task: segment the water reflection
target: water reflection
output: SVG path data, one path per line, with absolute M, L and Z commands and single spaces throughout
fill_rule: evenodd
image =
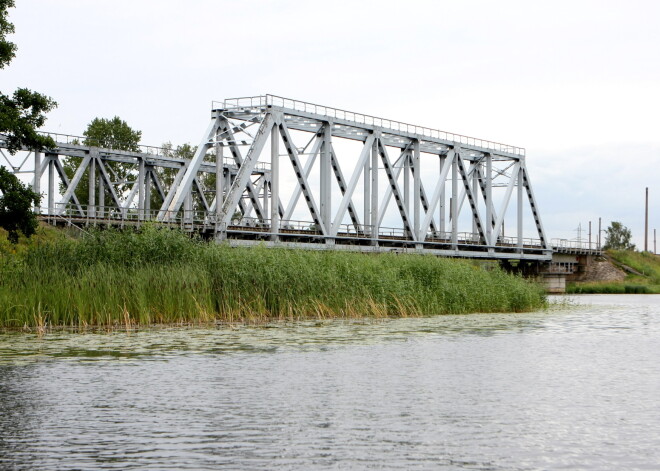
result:
M 262 326 L 152 329 L 130 333 L 74 334 L 60 331 L 43 337 L 21 334 L 0 334 L 0 469 L 216 469 L 222 465 L 232 469 L 373 469 L 653 469 L 660 460 L 660 365 L 660 296 L 578 297 L 545 313 L 451 316 L 433 318 L 282 323 Z

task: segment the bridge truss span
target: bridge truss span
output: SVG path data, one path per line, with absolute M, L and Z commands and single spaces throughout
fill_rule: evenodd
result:
M 224 100 L 213 104 L 211 121 L 193 155 L 179 156 L 154 148 L 131 152 L 86 147 L 75 142 L 61 142 L 42 159 L 39 153 L 33 153 L 34 168 L 32 184 L 38 192 L 45 172 L 48 182 L 47 205 L 41 210 L 45 217 L 64 217 L 80 222 L 98 221 L 117 224 L 154 219 L 158 223 L 179 225 L 233 245 L 258 244 L 302 248 L 371 251 L 417 252 L 456 257 L 549 260 L 552 252 L 541 222 L 522 148 L 270 95 Z M 64 170 L 59 157 L 77 162 L 74 170 Z M 86 192 L 81 197 L 80 185 L 85 185 Z M 24 167 L 11 165 L 19 173 Z M 60 176 L 58 189 L 53 181 Z

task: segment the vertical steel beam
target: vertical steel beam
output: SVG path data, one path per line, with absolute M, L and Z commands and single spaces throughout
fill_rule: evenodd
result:
M 371 226 L 372 222 L 371 217 L 371 170 L 370 161 L 367 157 L 365 160 L 363 172 L 363 198 L 364 220 L 364 226 L 363 231 L 365 235 L 371 235 Z M 371 149 L 373 146 L 373 142 L 369 144 Z
M 410 212 L 410 157 L 407 151 L 404 156 L 404 167 L 403 171 L 404 173 L 404 205 L 409 214 Z
M 520 252 L 522 252 L 523 246 L 523 187 L 524 189 L 523 181 L 522 168 L 519 167 L 517 174 L 517 246 Z
M 478 206 L 479 184 L 479 173 L 476 168 L 480 165 L 478 161 L 475 161 L 471 163 L 472 169 L 472 193 L 475 199 L 474 203 Z M 476 235 L 478 231 L 477 226 L 477 220 L 473 217 L 472 233 Z
M 262 188 L 262 206 L 265 217 L 263 223 L 268 223 L 265 219 L 266 217 L 270 216 L 269 211 L 269 189 L 270 183 L 266 174 L 265 173 L 262 177 L 264 181 Z
M 488 153 L 486 156 L 486 170 L 485 174 L 486 186 L 486 199 L 485 203 L 486 207 L 486 235 L 487 243 L 491 244 L 493 229 L 493 211 L 494 211 L 492 195 L 492 154 Z
M 445 238 L 446 228 L 446 194 L 445 187 L 443 184 L 443 189 L 439 196 L 439 229 L 442 238 Z M 440 178 L 444 181 L 439 181 L 438 184 L 443 183 L 446 178 L 441 176 L 446 174 L 445 168 L 447 157 L 446 155 L 441 155 L 439 159 L 439 170 Z
M 271 175 L 270 179 L 271 197 L 271 212 L 270 216 L 271 222 L 271 240 L 277 241 L 278 237 L 280 221 L 279 204 L 279 148 L 279 134 L 278 130 L 279 126 L 276 122 L 271 131 Z
M 187 193 L 183 203 L 184 210 L 184 214 L 183 219 L 184 223 L 189 224 L 193 223 L 193 217 L 192 212 L 193 208 L 192 191 L 192 186 L 191 188 L 191 192 Z
M 54 215 L 54 209 L 55 189 L 54 178 L 55 174 L 54 161 L 52 155 L 48 155 L 49 162 L 48 163 L 48 212 L 49 216 Z
M 100 216 L 102 218 L 106 216 L 104 214 L 105 210 L 105 189 L 103 183 L 103 178 L 99 171 L 98 182 L 98 197 Z
M 146 221 L 151 219 L 151 183 L 152 177 L 154 170 L 152 166 L 146 166 L 145 169 L 144 194 L 145 194 L 144 199 L 145 217 Z
M 138 220 L 142 221 L 145 217 L 145 162 L 143 158 L 139 158 L 139 166 L 137 187 L 138 189 Z
M 96 182 L 96 162 L 98 155 L 98 149 L 89 151 L 92 155 L 89 167 L 88 176 L 88 181 L 89 185 L 88 192 L 88 201 L 87 218 L 94 218 L 96 215 L 95 207 L 96 201 L 95 199 L 96 195 L 96 190 L 95 186 Z
M 35 168 L 34 173 L 33 190 L 34 192 L 40 195 L 41 193 L 41 152 L 34 150 L 34 162 Z M 40 213 L 39 205 L 36 205 L 34 209 Z
M 413 218 L 413 231 L 414 237 L 421 241 L 425 240 L 425 233 L 423 236 L 420 232 L 421 220 L 421 213 L 420 209 L 421 199 L 421 179 L 420 156 L 420 145 L 418 139 L 413 139 L 413 159 L 412 166 L 414 170 L 413 193 L 413 209 L 414 213 Z
M 378 162 L 379 155 L 378 154 L 378 141 L 380 141 L 380 133 L 378 133 L 372 147 L 371 172 L 371 216 L 371 223 L 372 227 L 371 238 L 375 240 L 379 235 L 379 227 L 378 184 L 379 167 Z
M 331 170 L 331 146 L 332 128 L 333 124 L 330 122 L 325 122 L 324 129 L 323 140 L 321 150 L 320 169 L 320 173 L 319 177 L 320 181 L 320 215 L 325 227 L 330 228 L 332 222 L 331 219 L 331 179 L 332 175 Z
M 224 233 L 224 229 L 221 224 L 220 218 L 222 205 L 224 200 L 223 187 L 225 177 L 224 174 L 224 146 L 220 143 L 219 129 L 217 129 L 215 138 L 216 146 L 215 144 L 216 154 L 216 169 L 215 196 L 215 229 L 216 239 L 221 239 L 220 232 Z
M 452 176 L 452 192 L 450 214 L 452 225 L 452 247 L 457 250 L 458 232 L 458 159 L 460 159 L 460 150 L 456 148 L 451 164 Z

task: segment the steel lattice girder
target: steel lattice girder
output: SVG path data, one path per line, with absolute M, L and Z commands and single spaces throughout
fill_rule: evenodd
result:
M 90 181 L 88 209 L 76 198 L 76 190 L 85 172 L 99 172 L 99 200 L 107 190 L 109 207 L 125 217 L 131 207 L 146 212 L 152 185 L 162 201 L 156 218 L 168 223 L 191 212 L 193 197 L 205 223 L 212 223 L 216 238 L 265 240 L 282 245 L 357 244 L 372 248 L 381 246 L 460 256 L 474 252 L 486 256 L 506 252 L 508 258 L 548 258 L 550 251 L 526 167 L 523 149 L 267 95 L 227 100 L 213 109 L 212 119 L 192 159 L 188 160 L 156 152 L 144 153 L 91 148 L 74 143 L 62 144 L 40 160 L 40 153 L 34 153 L 34 189 L 39 189 L 42 174 L 49 172 L 49 202 L 47 214 L 73 212 L 88 218 L 95 207 L 96 177 Z M 517 188 L 516 239 L 503 244 L 503 225 L 511 197 Z M 106 162 L 116 162 L 133 167 L 134 182 L 113 182 Z M 537 241 L 530 241 L 523 237 L 523 207 L 532 214 Z M 79 165 L 69 182 L 58 156 L 80 159 Z M 292 218 L 302 210 L 299 201 L 302 195 L 308 227 L 303 231 Z M 57 171 L 64 191 L 58 203 L 54 203 L 53 178 Z M 344 142 L 354 142 L 361 146 L 357 155 L 346 154 Z M 164 168 L 176 173 L 167 186 L 158 175 Z M 471 220 L 471 232 L 459 232 L 460 219 Z M 282 172 L 293 173 L 292 188 L 285 187 Z M 431 160 L 440 164 L 434 176 L 427 168 Z M 494 189 L 505 189 L 497 207 Z M 215 160 L 223 161 L 222 169 L 216 170 Z M 385 230 L 383 225 L 393 223 L 398 227 Z M 15 170 L 20 173 L 21 166 L 29 160 L 29 155 Z M 117 191 L 118 184 L 124 184 L 124 191 Z M 211 182 L 212 189 L 207 189 L 204 182 Z M 208 176 L 216 176 L 213 185 Z

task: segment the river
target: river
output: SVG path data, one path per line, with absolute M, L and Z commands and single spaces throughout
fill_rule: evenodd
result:
M 0 334 L 0 469 L 246 469 L 322 469 L 617 470 L 660 469 L 660 295 L 598 295 L 553 299 L 562 303 L 543 312 L 516 314 L 483 314 L 383 320 L 340 320 L 210 328 L 157 328 L 134 332 L 92 333 Z

